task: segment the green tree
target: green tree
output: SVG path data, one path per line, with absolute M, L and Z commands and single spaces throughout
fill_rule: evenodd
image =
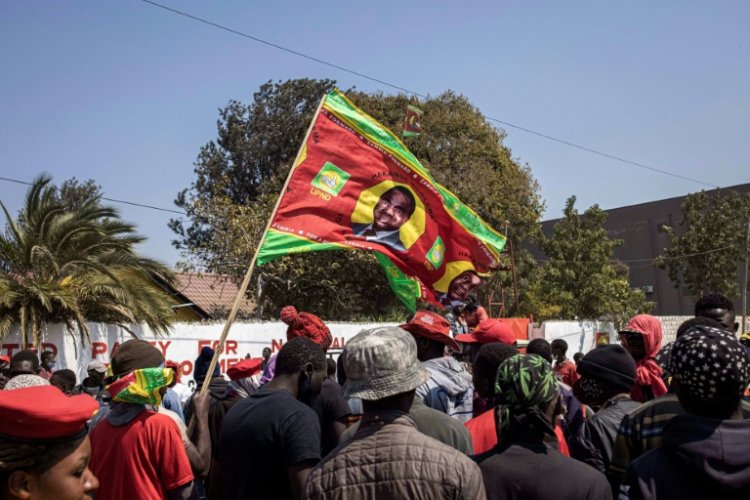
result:
M 606 317 L 621 325 L 634 314 L 650 310 L 652 305 L 646 301 L 642 291 L 631 289 L 628 282 L 628 269 L 623 263 L 613 260 L 614 250 L 623 244 L 622 240 L 609 238 L 604 224 L 608 215 L 596 205 L 589 208 L 581 215 L 575 207 L 576 197 L 572 196 L 567 200 L 563 218 L 554 225 L 551 237 L 540 237 L 540 246 L 547 259 L 536 273 L 524 297 L 526 306 L 535 308 L 531 311 L 540 320 L 552 318 L 567 319 L 595 319 Z
M 91 200 L 102 196 L 101 187 L 92 178 L 84 182 L 78 181 L 77 177 L 73 177 L 64 181 L 55 192 L 55 199 L 61 203 L 70 210 L 75 210 L 79 209 L 87 202 Z
M 62 199 L 48 176 L 41 175 L 28 190 L 22 210 L 23 218 L 14 221 L 4 204 L 0 203 L 7 220 L 7 229 L 0 237 L 0 339 L 19 326 L 25 338 L 38 343 L 47 323 L 63 322 L 69 332 L 89 341 L 88 321 L 106 322 L 118 325 L 129 331 L 132 323 L 142 322 L 158 333 L 167 333 L 173 315 L 171 297 L 152 283 L 152 275 L 157 274 L 169 282 L 175 279 L 171 270 L 159 262 L 139 255 L 134 248 L 145 239 L 136 234 L 134 226 L 120 220 L 117 209 L 100 205 L 100 196 L 90 197 L 75 208 Z
M 175 203 L 188 213 L 187 221 L 173 220 L 169 225 L 177 235 L 175 246 L 184 251 L 185 265 L 238 276 L 243 274 L 319 100 L 334 86 L 334 82 L 303 79 L 262 85 L 249 106 L 233 101 L 219 113 L 218 138 L 202 147 L 195 165 L 196 178 L 189 188 L 179 193 Z M 421 135 L 407 140 L 406 144 L 441 184 L 446 185 L 493 226 L 499 227 L 508 219 L 519 242 L 537 229 L 543 205 L 539 196 L 539 188 L 528 167 L 513 160 L 509 149 L 502 144 L 504 133 L 489 124 L 468 100 L 451 92 L 418 103 L 425 112 L 424 131 Z M 287 257 L 262 268 L 263 300 L 269 315 L 290 302 L 321 314 L 347 319 L 400 317 L 405 312 L 390 291 L 384 275 L 371 253 L 350 251 L 344 256 L 339 252 L 323 252 Z M 400 133 L 408 97 L 347 91 L 347 95 L 360 107 L 396 133 Z
M 68 210 L 75 210 L 79 209 L 87 202 L 91 200 L 102 196 L 101 187 L 91 179 L 81 183 L 75 176 L 64 181 L 59 187 L 50 182 L 49 187 L 52 188 L 52 200 L 56 203 L 63 205 Z M 21 210 L 18 215 L 18 220 L 23 221 L 25 216 L 24 211 Z
M 677 227 L 662 226 L 670 241 L 670 248 L 665 249 L 657 261 L 657 266 L 662 269 L 666 269 L 675 286 L 686 285 L 691 296 L 696 299 L 707 293 L 720 293 L 730 297 L 739 296 L 738 277 L 738 266 L 745 256 L 747 227 L 750 214 L 750 196 L 733 192 L 723 193 L 718 190 L 714 192 L 703 191 L 689 195 L 682 204 L 681 219 Z

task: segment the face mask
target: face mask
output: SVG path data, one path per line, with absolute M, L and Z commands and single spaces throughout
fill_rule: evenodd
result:
M 48 366 L 50 369 L 54 369 L 57 365 L 56 361 L 50 361 L 49 363 L 48 361 Z
M 573 386 L 573 392 L 575 397 L 582 403 L 591 406 L 600 406 L 604 399 L 605 394 L 603 389 L 596 379 L 584 378 L 579 379 Z

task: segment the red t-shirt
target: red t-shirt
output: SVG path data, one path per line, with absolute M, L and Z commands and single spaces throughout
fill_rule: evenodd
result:
M 90 468 L 100 481 L 100 486 L 96 493 L 97 500 L 121 499 L 158 500 L 166 498 L 167 492 L 190 483 L 194 479 L 184 446 L 177 426 L 168 416 L 144 410 L 131 423 L 121 426 L 113 426 L 105 419 L 94 428 L 90 435 L 92 447 Z
M 559 376 L 561 378 L 562 382 L 571 387 L 572 387 L 579 378 L 576 369 L 576 365 L 572 361 L 567 360 L 562 363 L 555 364 L 554 370 Z
M 488 451 L 494 447 L 497 443 L 497 438 L 496 425 L 493 408 L 470 420 L 464 424 L 471 436 L 475 455 Z M 558 449 L 560 453 L 566 456 L 570 456 L 569 450 L 562 430 L 559 424 L 555 426 L 555 433 L 558 443 Z

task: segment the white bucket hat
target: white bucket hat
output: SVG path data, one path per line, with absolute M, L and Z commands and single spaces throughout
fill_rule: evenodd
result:
M 423 368 L 417 357 L 417 350 L 415 340 L 411 334 L 398 327 L 380 327 L 362 331 L 352 338 L 346 345 L 343 352 L 345 369 L 347 380 L 343 388 L 344 397 L 373 401 L 413 390 L 425 383 L 430 377 L 430 373 Z

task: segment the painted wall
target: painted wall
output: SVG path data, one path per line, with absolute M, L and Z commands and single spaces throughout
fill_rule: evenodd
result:
M 79 381 L 86 376 L 86 366 L 93 358 L 108 364 L 113 350 L 118 344 L 132 338 L 128 332 L 110 324 L 88 323 L 93 343 L 84 345 L 65 332 L 64 325 L 50 325 L 42 343 L 43 350 L 54 350 L 58 356 L 58 369 L 68 368 L 76 371 Z M 178 362 L 183 375 L 192 377 L 194 362 L 203 346 L 216 347 L 223 327 L 221 322 L 206 323 L 179 323 L 174 325 L 173 333 L 166 337 L 157 337 L 147 328 L 133 329 L 137 336 L 150 342 L 162 351 L 166 359 Z M 264 347 L 270 347 L 273 352 L 278 352 L 286 339 L 287 324 L 280 322 L 234 322 L 219 360 L 222 372 L 246 356 L 260 357 Z M 330 352 L 337 354 L 349 339 L 362 330 L 385 324 L 353 323 L 339 323 L 327 322 L 334 338 Z M 21 348 L 21 340 L 18 334 L 6 337 L 0 346 L 0 354 L 11 356 Z
M 64 325 L 50 325 L 43 339 L 43 348 L 55 351 L 58 355 L 59 368 L 69 368 L 75 371 L 80 380 L 86 376 L 85 369 L 90 360 L 96 359 L 108 364 L 112 350 L 120 343 L 132 338 L 128 332 L 112 325 L 89 323 L 93 343 L 84 345 L 64 332 Z M 166 358 L 180 363 L 182 374 L 191 378 L 195 359 L 203 346 L 216 346 L 223 327 L 223 322 L 177 323 L 171 335 L 166 337 L 155 337 L 149 329 L 138 327 L 134 330 L 137 336 L 150 342 L 162 351 Z M 270 347 L 276 353 L 285 342 L 287 326 L 281 322 L 257 322 L 241 321 L 234 324 L 219 360 L 222 372 L 246 356 L 260 357 L 264 347 Z M 612 323 L 592 321 L 546 321 L 540 327 L 531 326 L 529 338 L 544 338 L 550 341 L 562 337 L 569 345 L 567 356 L 571 359 L 576 352 L 587 352 L 595 346 L 595 332 L 609 332 L 611 342 L 618 342 Z M 334 338 L 330 353 L 337 355 L 349 339 L 364 329 L 397 323 L 345 323 L 327 322 Z M 672 341 L 679 325 L 691 316 L 662 316 L 664 337 L 663 344 Z M 6 337 L 0 345 L 0 355 L 11 356 L 21 348 L 20 338 L 17 334 Z

